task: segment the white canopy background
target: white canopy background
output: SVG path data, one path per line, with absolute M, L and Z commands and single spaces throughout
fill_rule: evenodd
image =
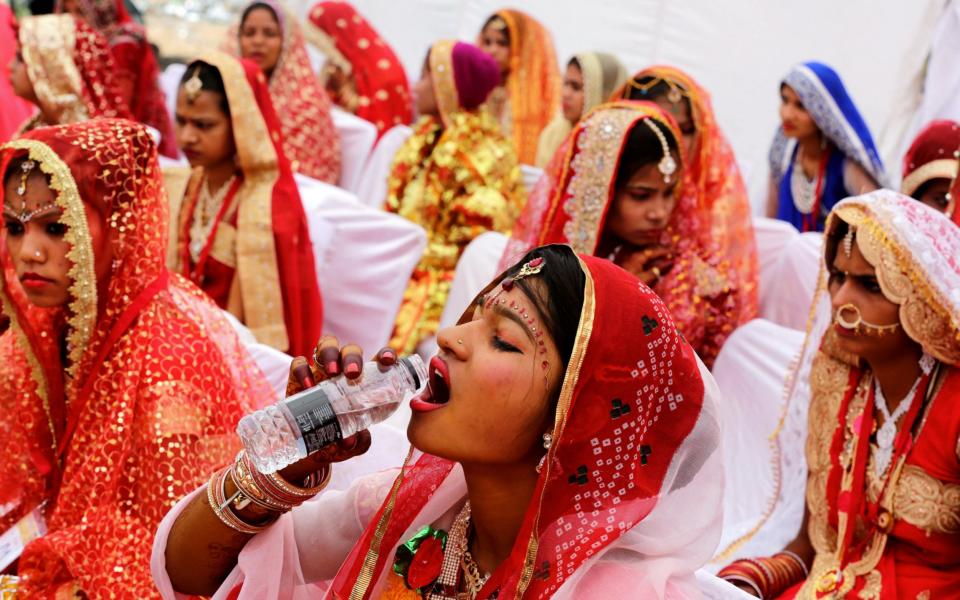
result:
M 412 79 L 417 77 L 427 49 L 434 40 L 451 37 L 472 41 L 488 15 L 505 6 L 516 7 L 539 19 L 551 32 L 561 65 L 577 51 L 604 50 L 618 55 L 631 72 L 656 63 L 673 64 L 689 72 L 711 92 L 719 120 L 744 167 L 754 205 L 759 210 L 766 187 L 766 152 L 778 121 L 779 81 L 792 64 L 813 58 L 829 63 L 838 70 L 876 137 L 880 137 L 907 80 L 929 49 L 929 44 L 917 44 L 917 40 L 929 40 L 946 3 L 942 0 L 808 0 L 801 2 L 746 0 L 613 0 L 588 2 L 583 0 L 518 0 L 512 3 L 491 0 L 351 0 L 396 50 Z M 899 172 L 899 158 L 884 157 L 889 170 Z M 297 7 L 304 15 L 310 4 L 302 1 Z
M 960 0 L 955 0 L 949 16 L 945 11 L 949 0 L 807 0 L 802 2 L 746 0 L 609 0 L 589 2 L 580 0 L 352 0 L 396 50 L 413 81 L 418 75 L 428 46 L 437 39 L 456 38 L 473 41 L 486 17 L 500 7 L 513 6 L 534 15 L 551 31 L 561 65 L 576 51 L 603 50 L 618 55 L 631 72 L 655 63 L 673 64 L 688 71 L 711 92 L 720 124 L 731 141 L 743 167 L 756 211 L 763 206 L 767 178 L 766 151 L 778 122 L 779 81 L 792 64 L 809 59 L 823 60 L 838 70 L 876 138 L 894 184 L 899 178 L 900 155 L 919 125 L 913 115 L 924 113 L 919 92 L 923 79 L 923 70 L 939 20 L 959 22 Z M 292 7 L 304 16 L 314 0 L 289 0 Z M 190 36 L 190 43 L 216 43 L 201 36 Z M 959 64 L 952 69 L 960 75 L 960 57 L 945 59 Z M 953 36 L 940 33 L 939 38 L 945 46 Z

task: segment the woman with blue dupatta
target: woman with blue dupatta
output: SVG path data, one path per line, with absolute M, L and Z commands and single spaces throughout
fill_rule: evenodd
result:
M 781 126 L 774 137 L 769 156 L 771 177 L 768 195 L 768 216 L 792 223 L 799 231 L 822 231 L 826 216 L 838 201 L 849 196 L 863 194 L 883 186 L 885 182 L 884 168 L 869 130 L 838 74 L 826 64 L 812 61 L 793 66 L 780 85 L 781 104 L 780 108 Z

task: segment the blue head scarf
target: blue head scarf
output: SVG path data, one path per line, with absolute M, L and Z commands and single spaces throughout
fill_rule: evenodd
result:
M 805 108 L 823 134 L 839 151 L 830 153 L 820 191 L 819 213 L 813 220 L 816 230 L 822 230 L 826 216 L 835 203 L 857 191 L 845 189 L 843 177 L 845 160 L 853 160 L 882 186 L 886 179 L 883 165 L 869 129 L 846 90 L 840 77 L 831 67 L 819 62 L 811 61 L 795 66 L 782 81 L 796 92 Z M 810 220 L 810 216 L 801 212 L 795 204 L 790 184 L 797 150 L 797 141 L 787 138 L 781 126 L 776 133 L 769 156 L 771 172 L 779 190 L 778 218 L 792 223 L 799 229 L 804 229 L 804 218 Z

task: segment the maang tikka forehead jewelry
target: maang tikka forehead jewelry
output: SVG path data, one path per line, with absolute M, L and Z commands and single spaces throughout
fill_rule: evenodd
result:
M 545 265 L 545 260 L 541 257 L 537 257 L 525 263 L 517 273 L 511 277 L 505 278 L 501 284 L 503 291 L 510 291 L 513 287 L 515 282 L 530 276 L 535 275 L 540 273 Z
M 658 169 L 663 176 L 664 183 L 670 184 L 673 175 L 676 171 L 678 166 L 672 155 L 666 137 L 660 128 L 651 117 L 643 120 L 657 137 L 661 145 L 663 156 L 658 163 Z
M 849 259 L 852 255 L 853 244 L 856 230 L 852 225 L 848 226 L 848 230 L 843 239 L 843 249 L 845 256 Z
M 17 194 L 22 198 L 26 192 L 26 183 L 31 173 L 36 166 L 36 162 L 34 160 L 28 159 L 21 164 L 21 174 L 19 186 L 17 188 Z
M 192 76 L 182 85 L 188 102 L 193 103 L 197 98 L 202 90 L 202 82 L 199 76 L 200 67 L 198 65 L 193 71 Z
M 15 211 L 11 206 L 5 204 L 3 207 L 3 213 L 8 216 L 17 219 L 20 223 L 25 224 L 37 217 L 46 214 L 55 210 L 59 212 L 59 206 L 57 206 L 55 200 L 40 206 L 32 211 L 26 211 L 26 200 L 27 182 L 31 174 L 38 164 L 33 159 L 24 161 L 21 165 L 20 181 L 16 190 L 17 194 L 21 200 L 21 208 L 19 212 Z

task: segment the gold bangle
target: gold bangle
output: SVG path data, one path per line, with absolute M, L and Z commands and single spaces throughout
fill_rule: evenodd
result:
M 207 485 L 207 500 L 213 512 L 224 525 L 238 532 L 250 535 L 254 535 L 261 532 L 271 525 L 276 521 L 275 517 L 262 524 L 256 525 L 249 524 L 237 516 L 229 506 L 237 496 L 243 492 L 238 491 L 230 500 L 224 497 L 223 485 L 229 466 L 214 473 Z

